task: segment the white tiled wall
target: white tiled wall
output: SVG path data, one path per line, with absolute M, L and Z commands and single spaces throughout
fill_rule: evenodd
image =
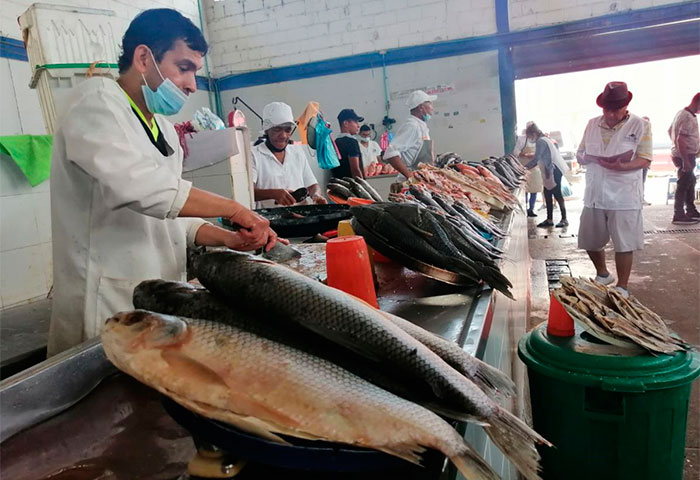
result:
M 622 12 L 682 2 L 678 0 L 509 0 L 509 8 L 510 26 L 511 30 L 518 30 L 566 22 Z

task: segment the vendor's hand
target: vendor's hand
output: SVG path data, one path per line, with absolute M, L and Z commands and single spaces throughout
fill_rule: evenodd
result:
M 316 195 L 312 197 L 315 204 L 323 205 L 328 203 L 327 199 L 321 195 Z
M 263 217 L 248 209 L 239 207 L 229 219 L 231 223 L 242 227 L 238 232 L 245 242 L 246 248 L 255 249 L 265 246 L 269 243 L 270 231 L 276 236 L 269 226 L 269 221 Z
M 257 248 L 248 244 L 241 234 L 239 230 L 235 232 L 230 232 L 224 239 L 224 246 L 230 249 L 240 251 L 249 251 L 254 250 Z
M 278 205 L 287 206 L 293 205 L 297 203 L 294 197 L 292 196 L 290 191 L 282 189 L 279 189 L 274 191 L 273 197 L 275 201 Z

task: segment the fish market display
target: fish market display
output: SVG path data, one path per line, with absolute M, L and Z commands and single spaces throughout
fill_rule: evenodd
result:
M 464 164 L 456 164 L 450 167 L 440 168 L 428 165 L 422 165 L 412 174 L 412 178 L 432 191 L 458 199 L 466 198 L 472 201 L 478 200 L 485 203 L 491 208 L 500 210 L 511 209 L 519 204 L 517 197 L 512 194 L 507 186 L 485 166 L 479 164 L 475 166 Z M 484 211 L 476 205 L 477 209 Z
M 366 180 L 359 178 L 346 177 L 341 179 L 337 178 L 331 178 L 327 186 L 327 189 L 329 193 L 341 199 L 346 200 L 351 197 L 355 197 L 365 199 L 381 202 L 383 199 L 378 193 Z
M 652 353 L 674 354 L 674 352 L 688 350 L 690 345 L 671 334 L 663 319 L 643 305 L 634 297 L 625 298 L 616 290 L 583 278 L 561 277 L 562 287 L 554 291 L 554 296 L 562 304 L 573 319 L 581 323 L 593 335 L 611 344 L 626 347 L 638 345 Z
M 505 234 L 496 226 L 465 208 L 454 205 L 456 214 L 448 215 L 442 214 L 442 207 L 436 202 L 434 208 L 428 208 L 416 203 L 377 203 L 365 206 L 351 207 L 354 222 L 358 222 L 388 243 L 423 262 L 461 275 L 479 284 L 482 280 L 512 299 L 509 289 L 513 284 L 501 273 L 497 262 L 501 257 L 503 252 L 484 238 L 480 231 L 484 231 L 498 238 Z M 420 197 L 422 192 L 414 192 Z
M 304 352 L 222 323 L 180 318 L 143 311 L 117 314 L 106 322 L 101 336 L 107 357 L 122 370 L 172 398 L 190 410 L 227 423 L 271 441 L 287 443 L 279 434 L 308 439 L 333 441 L 377 449 L 418 464 L 425 448 L 434 448 L 445 454 L 467 479 L 495 479 L 500 478 L 447 422 L 425 408 L 394 395 L 330 363 Z
M 519 419 L 498 405 L 475 384 L 444 361 L 440 356 L 387 319 L 375 309 L 355 298 L 276 264 L 231 252 L 213 252 L 194 257 L 194 268 L 197 278 L 212 293 L 232 306 L 254 312 L 264 305 L 266 314 L 295 323 L 367 358 L 394 366 L 429 385 L 435 396 L 436 410 L 454 418 L 480 423 L 494 442 L 527 478 L 537 478 L 538 453 L 534 447 L 535 442 L 548 443 Z

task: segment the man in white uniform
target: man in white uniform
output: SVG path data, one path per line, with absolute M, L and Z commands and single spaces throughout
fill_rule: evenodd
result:
M 326 204 L 327 200 L 321 195 L 318 183 L 308 163 L 308 158 L 303 145 L 293 145 L 289 143 L 295 124 L 291 109 L 287 104 L 280 102 L 272 102 L 264 107 L 263 114 L 263 129 L 265 141 L 254 146 L 252 150 L 254 192 L 256 203 L 256 208 L 265 208 L 294 205 L 298 201 L 291 195 L 295 191 L 303 187 L 307 189 L 309 197 L 317 204 Z
M 589 121 L 577 153 L 578 162 L 586 165 L 586 186 L 584 196 L 584 207 L 580 221 L 578 247 L 586 250 L 596 269 L 596 281 L 606 285 L 615 280 L 607 270 L 604 249 L 611 237 L 615 250 L 615 259 L 617 275 L 617 288 L 624 296 L 628 296 L 628 282 L 633 262 L 633 252 L 643 248 L 644 241 L 642 211 L 643 193 L 642 169 L 649 166 L 652 160 L 652 142 L 649 123 L 627 111 L 627 107 L 633 96 L 624 82 L 609 82 L 597 99 L 597 103 L 603 110 L 603 115 Z
M 119 61 L 120 76 L 117 82 L 104 78 L 90 78 L 73 90 L 60 115 L 53 145 L 51 181 L 54 287 L 48 353 L 52 355 L 98 335 L 105 320 L 120 311 L 132 308 L 133 287 L 145 279 L 185 280 L 187 245 L 222 245 L 241 250 L 273 247 L 277 237 L 269 228 L 269 222 L 232 200 L 197 189 L 181 177 L 183 155 L 175 128 L 161 115 L 171 115 L 180 110 L 188 95 L 196 90 L 195 73 L 202 65 L 207 45 L 201 33 L 190 21 L 174 10 L 159 9 L 142 12 L 132 21 L 123 38 L 123 51 Z M 228 218 L 243 228 L 236 233 L 216 227 L 196 217 L 220 217 Z
M 433 102 L 437 97 L 433 95 L 429 95 L 422 91 L 418 90 L 410 94 L 406 104 L 411 114 L 405 123 L 401 125 L 384 153 L 384 160 L 400 172 L 399 181 L 404 181 L 410 176 L 410 172 L 416 168 L 419 163 L 433 164 L 434 160 L 432 145 L 429 134 L 429 130 L 426 123 L 430 118 L 433 112 Z

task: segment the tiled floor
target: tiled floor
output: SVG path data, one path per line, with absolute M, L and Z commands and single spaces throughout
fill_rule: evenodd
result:
M 671 224 L 673 207 L 664 203 L 666 179 L 654 179 L 646 197 L 655 204 L 644 208 L 645 232 L 688 229 L 693 231 L 686 233 L 649 233 L 645 235 L 645 249 L 635 255 L 635 261 L 629 285 L 630 292 L 642 300 L 644 304 L 666 319 L 670 327 L 691 344 L 700 345 L 700 224 L 692 226 L 676 226 Z M 596 272 L 585 251 L 577 249 L 578 220 L 582 207 L 581 195 L 568 201 L 566 205 L 571 226 L 565 231 L 537 229 L 536 224 L 544 219 L 544 211 L 540 211 L 539 219 L 529 219 L 532 289 L 531 326 L 547 319 L 548 303 L 546 278 L 543 282 L 544 259 L 559 258 L 568 259 L 574 276 L 592 277 Z M 684 480 L 697 480 L 700 476 L 700 382 L 696 381 L 692 392 L 686 441 L 686 458 Z M 610 271 L 614 272 L 613 250 L 609 249 L 608 264 Z M 574 184 L 575 191 L 578 195 L 583 192 L 582 184 Z M 560 216 L 555 212 L 555 221 Z

